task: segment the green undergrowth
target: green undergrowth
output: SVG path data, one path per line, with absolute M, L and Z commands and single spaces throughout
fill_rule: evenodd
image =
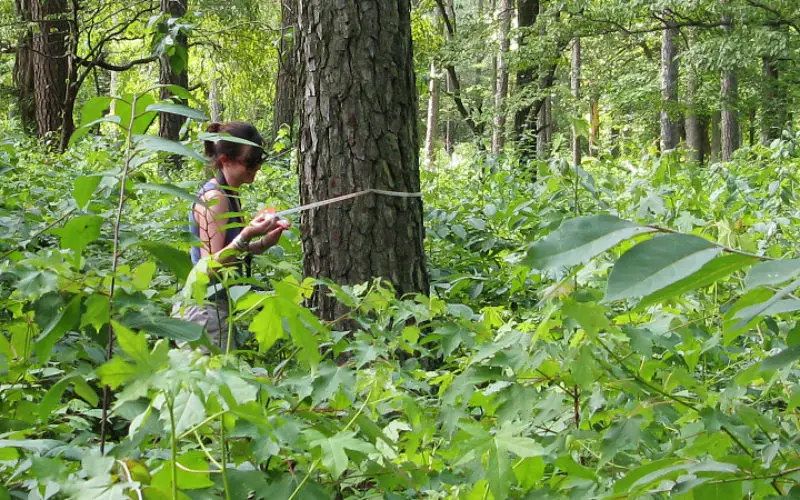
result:
M 431 294 L 397 297 L 385 281 L 343 287 L 328 282 L 330 292 L 352 309 L 347 333 L 317 319 L 302 303 L 317 282 L 303 278 L 297 228 L 257 262 L 253 279 L 226 280 L 236 323 L 249 339 L 246 350 L 206 355 L 175 343 L 196 341 L 197 327 L 168 317 L 174 305 L 201 299 L 207 283 L 186 264 L 191 239 L 185 227 L 191 194 L 205 177 L 201 162 L 188 158 L 180 170 L 164 171 L 152 155 L 173 146 L 136 143 L 142 154 L 130 159 L 124 138 L 85 137 L 63 156 L 45 152 L 26 139 L 10 134 L 0 145 L 0 219 L 5 230 L 0 240 L 0 498 L 603 498 L 766 498 L 797 493 L 800 326 L 797 321 L 800 260 L 796 260 L 798 139 L 790 135 L 768 147 L 741 151 L 735 161 L 698 167 L 679 155 L 588 159 L 577 172 L 562 159 L 526 165 L 510 155 L 497 162 L 467 145 L 422 173 Z M 297 189 L 289 155 L 275 155 L 256 184 L 244 191 L 246 209 L 296 205 Z M 122 177 L 126 177 L 116 273 L 112 273 L 114 226 Z M 109 426 L 101 426 L 104 386 L 111 388 Z M 116 335 L 112 359 L 105 359 L 110 326 Z

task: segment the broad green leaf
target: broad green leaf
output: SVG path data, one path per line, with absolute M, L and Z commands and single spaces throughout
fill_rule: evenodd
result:
M 603 302 L 610 302 L 627 298 L 644 297 L 675 283 L 695 273 L 722 251 L 720 247 L 702 238 L 688 235 L 672 234 L 654 238 L 636 245 L 620 257 L 609 276 L 607 291 Z
M 159 102 L 147 106 L 146 111 L 162 112 L 187 117 L 199 121 L 207 121 L 208 119 L 202 111 L 190 108 L 187 106 L 179 104 L 164 102 Z
M 571 299 L 566 299 L 563 304 L 562 309 L 562 317 L 576 320 L 589 336 L 594 336 L 603 331 L 608 331 L 611 327 L 606 315 L 607 308 L 594 302 L 577 302 Z
M 98 175 L 94 175 L 90 176 L 81 176 L 76 178 L 73 185 L 72 195 L 76 202 L 79 208 L 83 209 L 91 199 L 94 191 L 100 183 L 102 179 L 102 177 Z
M 43 364 L 47 362 L 54 346 L 63 336 L 66 332 L 78 326 L 80 318 L 81 300 L 81 295 L 76 295 L 70 301 L 50 322 L 36 340 L 35 349 L 39 362 Z
M 130 132 L 134 135 L 144 134 L 156 118 L 157 112 L 147 112 L 145 108 L 155 102 L 154 98 L 148 93 L 139 96 L 136 100 L 136 108 L 134 114 L 133 125 Z M 127 94 L 118 99 L 114 107 L 114 114 L 119 117 L 121 126 L 126 132 L 131 124 L 131 104 L 134 99 L 133 95 Z
M 214 133 L 202 132 L 198 134 L 198 139 L 205 141 L 210 141 L 214 142 L 223 141 L 252 146 L 254 147 L 261 148 L 261 145 L 248 140 L 236 137 L 229 134 L 219 133 Z
M 203 333 L 203 326 L 199 324 L 165 316 L 133 311 L 129 311 L 119 320 L 121 324 L 128 328 L 144 330 L 156 336 L 170 339 L 178 341 L 191 342 L 200 339 Z
M 65 442 L 49 439 L 36 439 L 12 440 L 2 439 L 0 442 L 0 449 L 5 448 L 15 448 L 28 450 L 42 455 L 57 447 L 64 446 Z
M 146 336 L 144 333 L 137 334 L 114 320 L 114 332 L 118 343 L 122 350 L 134 361 L 138 364 L 149 364 L 150 360 L 150 353 Z
M 63 228 L 54 229 L 53 232 L 59 235 L 61 239 L 61 247 L 65 249 L 70 249 L 74 251 L 76 256 L 80 256 L 84 248 L 99 237 L 101 232 L 101 227 L 104 221 L 103 217 L 95 215 L 84 215 L 70 219 Z
M 723 316 L 723 345 L 728 345 L 741 334 L 754 326 L 755 320 L 751 320 L 751 322 L 743 327 L 738 326 L 740 321 L 736 316 L 739 311 L 750 306 L 763 303 L 771 297 L 773 292 L 764 288 L 755 288 L 741 296 L 731 308 L 727 310 Z
M 534 243 L 529 249 L 524 263 L 534 268 L 541 269 L 549 269 L 580 264 L 624 241 L 638 235 L 653 232 L 654 229 L 638 225 L 632 222 L 620 219 L 614 216 L 602 214 L 575 218 L 565 221 L 558 229 L 542 240 Z
M 683 459 L 677 458 L 664 458 L 666 459 L 657 460 L 629 471 L 625 476 L 614 484 L 614 493 L 622 493 L 630 491 L 631 487 L 641 478 L 653 473 L 672 466 L 676 463 L 683 461 Z
M 135 268 L 133 272 L 133 285 L 139 290 L 147 290 L 149 287 L 157 267 L 155 263 L 150 261 L 146 261 Z
M 104 116 L 106 117 L 99 118 L 93 121 L 82 125 L 73 132 L 70 138 L 68 145 L 71 147 L 80 139 L 86 135 L 96 126 L 102 123 L 110 123 L 120 126 L 120 117 L 116 116 Z
M 526 492 L 538 485 L 544 476 L 545 468 L 545 461 L 540 457 L 531 457 L 524 459 L 513 467 L 513 471 L 517 479 L 518 485 Z
M 496 500 L 504 500 L 508 498 L 509 490 L 514 478 L 509 459 L 505 450 L 501 449 L 495 440 L 490 446 L 487 459 L 486 470 L 486 477 L 488 481 L 490 491 Z
M 175 154 L 195 159 L 201 162 L 205 162 L 205 158 L 193 149 L 179 142 L 153 135 L 134 135 L 135 148 L 139 151 L 156 152 L 163 152 L 171 154 Z
M 212 487 L 215 483 L 210 478 L 210 474 L 201 472 L 191 472 L 194 471 L 208 471 L 209 467 L 206 457 L 203 451 L 199 450 L 190 451 L 178 456 L 177 461 L 182 467 L 177 467 L 177 487 L 181 490 L 203 489 Z M 169 462 L 164 462 L 163 466 L 157 473 L 153 475 L 151 482 L 152 486 L 164 492 L 171 492 L 172 483 L 171 468 Z M 190 498 L 185 496 L 179 498 Z
M 85 301 L 85 310 L 81 318 L 80 328 L 87 326 L 92 326 L 98 333 L 103 325 L 107 324 L 109 320 L 109 300 L 107 296 L 97 293 L 89 296 Z
M 749 265 L 757 262 L 757 258 L 738 254 L 729 254 L 714 259 L 705 264 L 700 270 L 683 279 L 657 291 L 647 296 L 638 303 L 637 307 L 642 308 L 688 292 L 700 288 L 704 288 Z
M 285 338 L 285 331 L 283 323 L 283 318 L 280 313 L 279 300 L 273 296 L 264 300 L 264 304 L 262 310 L 257 314 L 253 318 L 248 329 L 254 334 L 259 346 L 259 351 L 264 352 L 270 349 L 278 339 Z
M 156 258 L 159 263 L 174 273 L 180 281 L 185 281 L 193 266 L 188 252 L 182 251 L 162 242 L 150 241 L 140 241 L 138 244 Z
M 710 500 L 729 500 L 743 498 L 743 486 L 742 481 L 736 481 L 732 482 L 711 484 L 702 484 L 692 489 L 695 499 Z
M 352 431 L 340 432 L 329 438 L 313 429 L 307 432 L 310 438 L 309 444 L 313 447 L 319 447 L 321 450 L 321 457 L 323 465 L 330 471 L 334 479 L 338 479 L 348 466 L 349 460 L 345 450 L 351 450 L 363 453 L 372 453 L 377 451 L 373 445 L 368 442 L 356 438 L 356 432 Z
M 42 420 L 46 421 L 52 412 L 59 403 L 64 392 L 68 386 L 72 377 L 73 376 L 68 376 L 61 379 L 49 389 L 39 404 L 39 415 Z
M 734 317 L 741 319 L 744 318 L 752 318 L 759 314 L 767 316 L 800 310 L 800 299 L 782 299 L 773 303 L 764 310 L 763 304 L 758 304 L 746 307 L 737 312 Z
M 82 108 L 81 113 L 81 126 L 91 122 L 93 122 L 101 118 L 109 108 L 113 98 L 106 96 L 96 96 L 87 101 Z
M 99 402 L 99 398 L 97 394 L 82 377 L 81 375 L 78 375 L 72 379 L 74 392 L 92 406 L 97 406 Z
M 122 385 L 136 378 L 141 375 L 146 375 L 149 373 L 143 371 L 135 365 L 127 362 L 118 357 L 114 357 L 108 362 L 104 364 L 97 369 L 97 373 L 103 384 L 107 385 L 112 389 L 116 389 Z
M 180 435 L 185 431 L 200 423 L 205 419 L 206 415 L 205 407 L 202 400 L 193 392 L 182 390 L 175 398 L 172 405 L 172 411 L 175 421 L 174 423 L 176 435 Z M 160 413 L 160 418 L 169 427 L 170 414 L 164 407 Z
M 775 285 L 786 282 L 800 275 L 800 259 L 793 259 L 789 260 L 779 260 L 763 262 L 756 265 L 750 270 L 745 279 L 745 288 L 749 289 L 761 286 L 768 286 Z
M 780 369 L 793 363 L 800 359 L 800 346 L 795 346 L 786 349 L 777 354 L 766 359 L 761 364 L 762 370 L 775 370 Z
M 624 418 L 605 432 L 601 446 L 601 452 L 602 456 L 601 463 L 605 463 L 613 459 L 615 455 L 621 451 L 635 449 L 639 444 L 641 429 L 642 417 Z
M 337 366 L 329 361 L 319 366 L 319 376 L 313 381 L 312 404 L 317 407 L 321 402 L 332 399 L 340 389 L 348 393 L 352 392 L 352 389 L 355 385 L 356 380 L 354 372 L 346 366 Z
M 769 310 L 786 296 L 796 290 L 800 285 L 800 277 L 788 285 L 780 290 L 768 300 L 758 305 L 748 309 L 746 314 L 742 314 L 740 321 L 735 326 L 736 329 L 744 328 L 750 321 L 763 314 L 767 314 Z
M 198 201 L 196 195 L 184 189 L 169 183 L 159 184 L 141 183 L 135 185 L 133 189 L 159 192 L 165 194 L 175 197 L 184 199 L 193 203 Z

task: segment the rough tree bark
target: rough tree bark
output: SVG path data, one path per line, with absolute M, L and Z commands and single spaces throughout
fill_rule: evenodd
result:
M 435 164 L 436 154 L 436 137 L 438 124 L 439 104 L 439 85 L 440 87 L 439 77 L 436 71 L 435 63 L 431 61 L 429 76 L 429 86 L 428 84 L 429 95 L 427 111 L 425 146 L 425 162 L 427 167 L 430 168 Z
M 720 126 L 721 122 L 721 113 L 719 110 L 715 110 L 712 115 L 710 126 L 711 130 L 710 153 L 712 160 L 717 161 L 720 159 L 721 155 L 722 140 L 721 135 L 722 135 Z
M 786 122 L 786 102 L 782 97 L 782 93 L 780 89 L 778 65 L 776 59 L 769 57 L 762 57 L 762 96 L 760 140 L 762 144 L 768 144 L 773 140 L 779 138 Z
M 18 41 L 16 48 L 13 72 L 13 82 L 16 94 L 17 108 L 21 124 L 25 130 L 36 131 L 35 96 L 33 67 L 32 32 L 28 24 L 31 19 L 29 4 L 29 0 L 15 0 L 15 6 L 17 18 L 26 25 Z
M 188 87 L 188 72 L 185 63 L 183 68 L 174 67 L 168 54 L 163 54 L 159 57 L 160 67 L 160 83 L 176 85 L 186 88 Z M 185 121 L 184 117 L 175 114 L 165 113 L 159 113 L 159 136 L 173 140 L 178 140 L 181 128 Z M 161 0 L 161 12 L 168 15 L 172 18 L 181 18 L 187 13 L 187 0 Z M 188 42 L 185 34 L 181 31 L 175 38 L 174 43 L 177 50 L 185 51 L 188 62 Z M 161 99 L 169 99 L 174 97 L 173 93 L 167 88 L 161 88 L 160 93 Z M 170 158 L 170 163 L 177 165 L 179 160 L 178 156 Z M 175 98 L 178 103 L 185 104 L 183 99 Z
M 508 93 L 509 83 L 508 54 L 510 43 L 508 35 L 510 27 L 511 14 L 513 10 L 513 0 L 499 0 L 498 25 L 497 79 L 495 91 L 495 104 L 492 140 L 492 153 L 499 154 L 502 150 L 505 140 L 506 107 L 505 103 Z
M 299 84 L 299 162 L 301 203 L 307 203 L 368 188 L 413 192 L 420 191 L 417 126 L 418 101 L 413 66 L 409 2 L 387 0 L 335 2 L 328 0 L 302 0 L 299 4 L 297 31 Z M 369 195 L 355 200 L 303 213 L 301 220 L 301 235 L 304 252 L 304 273 L 309 276 L 328 278 L 340 283 L 353 285 L 378 276 L 390 281 L 399 293 L 428 292 L 428 276 L 424 261 L 422 199 Z M 348 309 L 318 290 L 310 302 L 320 317 L 330 319 L 341 316 Z
M 580 38 L 574 38 L 572 45 L 571 72 L 571 91 L 577 108 L 580 109 L 581 87 L 581 45 Z M 571 132 L 572 161 L 574 166 L 579 166 L 582 160 L 581 143 L 580 136 L 577 132 L 576 128 L 573 124 Z M 579 114 L 576 118 L 580 118 Z
M 41 137 L 61 129 L 62 123 L 69 71 L 68 67 L 67 38 L 69 31 L 69 22 L 67 18 L 69 11 L 67 0 L 30 0 L 29 7 L 32 21 L 36 23 L 38 30 L 34 32 L 32 37 L 33 59 L 33 72 L 37 131 L 37 135 Z
M 296 0 L 281 0 L 281 34 L 279 49 L 278 71 L 276 77 L 276 86 L 272 127 L 272 137 L 276 137 L 282 125 L 287 125 L 291 133 L 293 127 L 296 104 L 296 77 L 294 69 L 295 65 L 294 30 L 296 14 L 295 10 Z
M 210 116 L 212 122 L 219 122 L 223 121 L 223 113 L 224 107 L 219 95 L 219 91 L 220 79 L 216 76 L 211 79 L 208 100 L 209 100 Z
M 550 145 L 552 142 L 552 135 L 554 131 L 552 116 L 552 98 L 548 95 L 544 100 L 537 117 L 537 136 L 536 140 L 537 156 L 540 159 L 546 159 L 550 153 Z
M 668 151 L 676 148 L 679 141 L 679 121 L 674 118 L 678 111 L 678 77 L 679 71 L 678 66 L 677 49 L 675 41 L 678 35 L 678 29 L 672 19 L 667 15 L 666 22 L 667 26 L 662 33 L 661 62 L 661 91 L 662 97 L 660 121 L 661 137 L 661 151 Z

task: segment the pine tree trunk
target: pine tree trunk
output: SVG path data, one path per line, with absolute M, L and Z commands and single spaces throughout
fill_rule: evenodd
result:
M 546 96 L 537 116 L 537 131 L 538 129 L 536 144 L 538 159 L 546 159 L 550 153 L 550 146 L 552 138 L 552 134 L 553 126 L 551 112 L 552 110 L 551 105 L 552 99 L 550 96 Z
M 301 0 L 299 8 L 297 31 L 300 110 L 299 166 L 301 203 L 307 203 L 369 188 L 411 192 L 420 192 L 417 125 L 418 101 L 414 76 L 409 3 L 388 0 L 336 3 L 326 0 Z M 307 276 L 328 278 L 343 284 L 353 284 L 379 277 L 389 280 L 400 294 L 429 291 L 423 244 L 422 202 L 420 198 L 398 198 L 376 195 L 370 195 L 347 202 L 302 213 L 301 234 L 304 252 L 304 271 Z M 321 318 L 334 319 L 348 310 L 320 291 L 311 298 L 311 304 Z
M 29 4 L 29 0 L 16 0 L 15 5 L 17 17 L 21 22 L 25 23 L 26 27 L 20 36 L 16 48 L 13 72 L 13 82 L 16 94 L 17 109 L 22 127 L 28 131 L 36 131 L 36 123 L 34 80 L 32 42 L 32 32 L 28 24 L 31 19 Z
M 581 44 L 579 38 L 574 38 L 572 45 L 571 76 L 571 90 L 577 109 L 580 110 L 581 86 Z M 573 126 L 571 136 L 572 159 L 573 165 L 577 167 L 581 164 L 582 159 L 581 142 L 575 126 Z M 580 114 L 575 117 L 580 119 Z
M 188 73 L 186 68 L 188 60 L 188 45 L 186 36 L 182 32 L 174 40 L 175 46 L 178 51 L 184 51 L 186 55 L 183 67 L 176 67 L 171 61 L 169 56 L 165 54 L 160 57 L 160 83 L 176 85 L 186 88 L 188 87 Z M 159 136 L 178 141 L 181 128 L 186 119 L 181 116 L 168 113 L 159 113 Z M 187 12 L 187 0 L 161 0 L 161 12 L 168 15 L 172 18 L 182 18 Z M 160 93 L 161 99 L 169 99 L 174 97 L 173 93 L 167 88 L 161 88 Z M 179 157 L 170 157 L 170 163 L 177 166 L 179 162 Z M 186 104 L 184 100 L 179 98 L 173 98 L 177 103 Z
M 510 20 L 513 9 L 512 0 L 499 0 L 498 25 L 497 85 L 495 92 L 495 104 L 492 141 L 492 152 L 497 155 L 502 151 L 505 140 L 505 132 L 506 114 L 505 103 L 508 93 L 509 84 L 508 53 L 510 44 L 508 35 L 510 27 Z
M 425 150 L 426 166 L 431 169 L 435 164 L 436 156 L 436 137 L 438 124 L 439 104 L 439 75 L 437 74 L 435 64 L 432 62 L 430 66 L 429 83 L 428 89 L 429 91 L 426 126 Z
M 779 138 L 786 122 L 786 102 L 782 97 L 782 93 L 780 89 L 778 65 L 775 59 L 768 57 L 762 57 L 762 89 L 761 124 L 760 137 L 761 143 L 767 145 L 773 140 Z
M 693 69 L 688 72 L 686 95 L 687 107 L 687 113 L 685 122 L 686 140 L 686 144 L 690 158 L 698 162 L 702 163 L 703 147 L 702 139 L 701 122 L 697 110 L 696 98 L 698 81 L 696 72 Z
M 678 120 L 674 118 L 678 112 L 678 78 L 679 74 L 677 52 L 675 40 L 678 35 L 678 29 L 670 18 L 667 22 L 667 28 L 662 31 L 661 62 L 661 83 L 662 103 L 660 119 L 661 129 L 661 151 L 668 151 L 676 148 L 679 141 L 679 125 Z
M 66 17 L 69 11 L 67 0 L 31 0 L 29 4 L 31 18 L 38 28 L 33 34 L 33 71 L 37 132 L 38 137 L 43 137 L 60 129 L 62 123 L 67 90 L 68 69 L 67 38 L 69 31 L 69 23 Z
M 295 65 L 294 58 L 294 28 L 296 20 L 295 4 L 297 0 L 281 0 L 281 13 L 282 19 L 281 24 L 282 32 L 279 47 L 279 61 L 276 82 L 276 92 L 272 128 L 273 137 L 276 137 L 281 126 L 286 125 L 292 130 L 296 105 L 296 76 L 294 70 Z

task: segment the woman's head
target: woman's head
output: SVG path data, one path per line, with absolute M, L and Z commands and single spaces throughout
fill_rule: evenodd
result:
M 224 172 L 228 181 L 232 186 L 236 179 L 241 180 L 237 184 L 252 182 L 255 174 L 259 169 L 263 160 L 263 148 L 221 139 L 217 141 L 205 140 L 205 153 L 215 167 Z M 214 123 L 210 124 L 206 130 L 210 133 L 227 134 L 237 138 L 246 140 L 259 145 L 263 145 L 263 139 L 255 127 L 248 123 L 233 121 L 234 122 Z M 235 179 L 229 177 L 229 173 L 234 175 Z

